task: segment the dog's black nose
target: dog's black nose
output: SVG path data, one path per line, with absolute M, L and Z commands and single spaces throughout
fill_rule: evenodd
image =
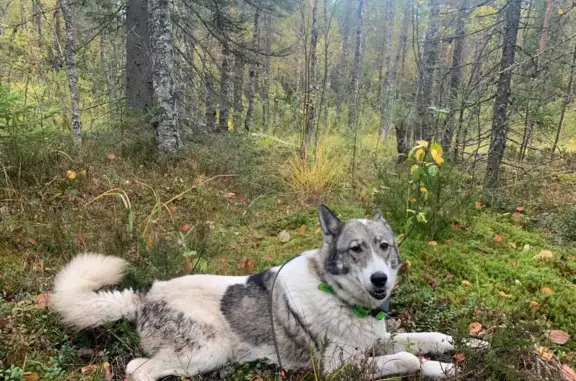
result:
M 377 272 L 372 275 L 370 279 L 374 286 L 379 287 L 383 287 L 385 286 L 388 279 L 387 275 L 385 273 L 381 272 Z

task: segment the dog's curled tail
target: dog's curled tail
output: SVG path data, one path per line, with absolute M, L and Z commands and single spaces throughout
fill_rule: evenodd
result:
M 98 326 L 107 321 L 113 321 L 125 318 L 131 320 L 135 319 L 138 307 L 139 299 L 133 290 L 127 289 L 120 291 L 94 291 L 104 286 L 117 284 L 123 277 L 127 264 L 122 258 L 91 253 L 85 253 L 76 257 L 63 268 L 56 276 L 54 282 L 54 291 L 50 296 L 49 305 L 63 317 L 64 322 L 78 329 Z

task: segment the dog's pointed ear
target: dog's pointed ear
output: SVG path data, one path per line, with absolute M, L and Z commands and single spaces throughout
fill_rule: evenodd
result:
M 374 215 L 374 220 L 380 220 L 380 219 L 384 220 L 383 214 L 379 208 L 377 208 Z
M 321 203 L 318 207 L 320 225 L 323 233 L 326 236 L 333 236 L 337 235 L 340 231 L 343 222 L 326 206 Z

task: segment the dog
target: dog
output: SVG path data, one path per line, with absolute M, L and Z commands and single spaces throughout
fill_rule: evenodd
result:
M 117 284 L 123 277 L 127 264 L 122 258 L 90 253 L 78 255 L 56 275 L 50 306 L 60 314 L 67 325 L 80 329 L 98 326 L 107 321 L 125 319 L 135 322 L 144 352 L 150 358 L 135 358 L 126 367 L 126 376 L 132 381 L 152 381 L 171 375 L 193 376 L 216 370 L 230 363 L 240 364 L 263 359 L 289 370 L 310 368 L 312 359 L 322 360 L 324 374 L 329 374 L 350 363 L 367 368 L 375 378 L 421 373 L 425 378 L 446 379 L 455 374 L 454 364 L 435 361 L 421 362 L 417 354 L 446 354 L 455 350 L 452 337 L 438 332 L 388 334 L 382 308 L 393 290 L 401 261 L 394 233 L 379 211 L 370 219 L 353 219 L 343 222 L 327 206 L 320 204 L 318 212 L 323 241 L 321 248 L 304 252 L 285 264 L 248 276 L 188 275 L 165 281 L 155 281 L 149 290 L 96 291 L 104 286 Z

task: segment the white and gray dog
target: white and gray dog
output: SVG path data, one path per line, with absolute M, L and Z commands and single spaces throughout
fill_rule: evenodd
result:
M 319 205 L 319 216 L 324 244 L 318 249 L 307 251 L 287 263 L 283 268 L 275 267 L 254 275 L 246 276 L 190 275 L 166 281 L 156 281 L 148 291 L 94 291 L 104 286 L 118 283 L 124 274 L 127 263 L 121 258 L 88 253 L 76 257 L 57 274 L 50 306 L 61 314 L 66 323 L 78 329 L 97 326 L 105 322 L 124 318 L 136 323 L 142 348 L 151 358 L 137 358 L 129 362 L 126 371 L 131 380 L 144 381 L 156 380 L 169 375 L 196 375 L 215 370 L 229 363 L 242 363 L 264 359 L 277 364 L 279 356 L 285 369 L 309 368 L 313 357 L 323 360 L 324 372 L 329 373 L 346 364 L 367 365 L 375 377 L 412 374 L 421 371 L 426 378 L 444 379 L 454 374 L 453 364 L 434 361 L 421 362 L 417 354 L 449 353 L 454 350 L 452 337 L 439 333 L 406 333 L 391 335 L 386 331 L 384 312 L 379 308 L 393 290 L 400 260 L 393 232 L 379 211 L 373 219 L 354 219 L 344 222 L 325 206 Z

